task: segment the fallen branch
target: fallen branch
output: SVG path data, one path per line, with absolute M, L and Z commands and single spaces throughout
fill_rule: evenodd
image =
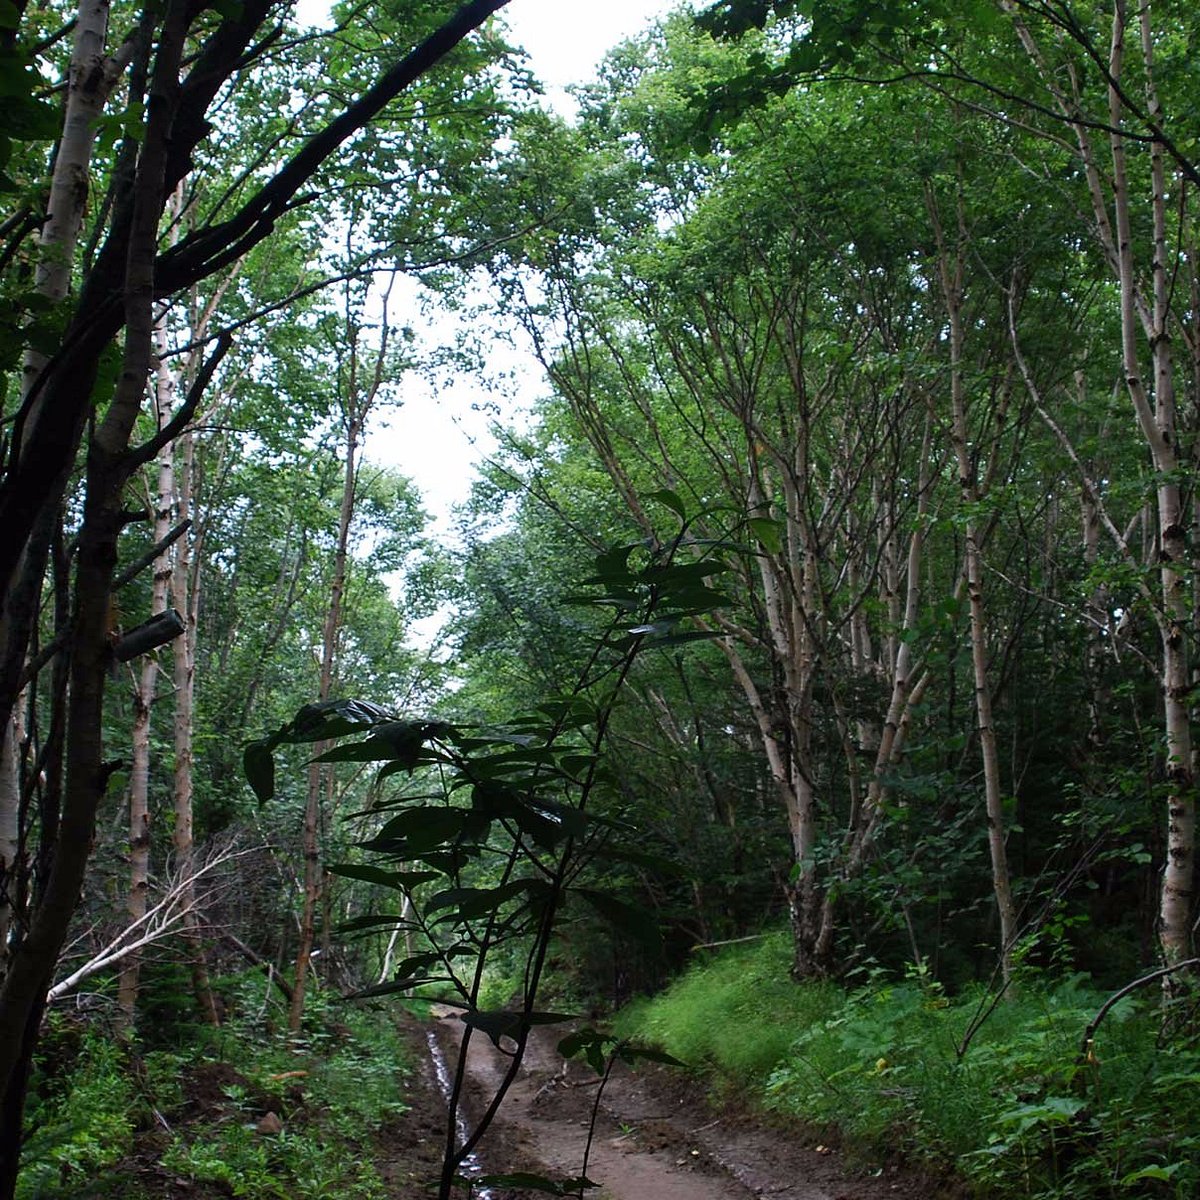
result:
M 220 938 L 249 962 L 263 970 L 267 975 L 270 982 L 274 983 L 289 1004 L 292 999 L 293 990 L 273 963 L 264 958 L 230 931 L 221 931 Z
M 692 946 L 690 952 L 693 953 L 700 950 L 716 948 L 759 940 L 766 935 L 759 934 L 730 939 L 698 943 Z
M 259 852 L 260 846 L 249 850 L 220 852 L 198 870 L 188 875 L 180 874 L 170 880 L 161 899 L 136 920 L 126 927 L 74 971 L 52 986 L 47 993 L 47 1001 L 53 1002 L 72 992 L 80 983 L 120 962 L 129 956 L 175 933 L 188 915 L 198 910 L 214 894 L 215 888 L 199 895 L 194 889 L 195 882 L 222 865 L 247 855 Z

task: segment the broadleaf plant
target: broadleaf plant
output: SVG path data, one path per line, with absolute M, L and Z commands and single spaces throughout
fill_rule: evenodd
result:
M 620 842 L 628 827 L 594 810 L 597 794 L 612 783 L 602 755 L 609 721 L 637 658 L 655 648 L 673 647 L 701 632 L 680 627 L 725 602 L 707 580 L 726 569 L 711 547 L 698 547 L 687 539 L 689 521 L 674 496 L 657 497 L 680 518 L 680 531 L 670 542 L 624 545 L 600 555 L 577 600 L 609 616 L 572 690 L 493 730 L 426 719 L 414 720 L 362 700 L 335 700 L 304 706 L 288 724 L 245 747 L 245 773 L 260 801 L 275 792 L 275 751 L 286 745 L 341 741 L 319 756 L 325 762 L 378 763 L 373 802 L 364 814 L 379 822 L 360 844 L 373 863 L 332 865 L 331 871 L 399 895 L 398 917 L 364 917 L 349 922 L 342 932 L 403 931 L 411 949 L 392 976 L 356 995 L 375 996 L 433 988 L 441 998 L 461 1009 L 462 1043 L 449 1108 L 439 1197 L 446 1199 L 520 1068 L 532 1026 L 570 1020 L 566 1014 L 539 1012 L 536 1001 L 558 916 L 568 898 L 576 896 L 608 922 L 648 943 L 659 935 L 626 904 L 586 883 L 591 865 L 627 861 L 635 851 Z M 472 1036 L 478 1031 L 495 1043 L 510 1059 L 502 1079 L 475 1128 L 460 1136 L 460 1098 Z M 480 1007 L 480 994 L 487 963 L 501 947 L 523 965 L 520 999 L 500 1011 Z M 553 1184 L 558 1194 L 579 1193 L 591 1184 L 582 1178 Z

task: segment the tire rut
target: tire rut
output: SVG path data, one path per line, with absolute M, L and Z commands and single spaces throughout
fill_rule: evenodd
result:
M 695 1090 L 652 1071 L 637 1073 L 618 1066 L 602 1095 L 589 1152 L 588 1137 L 598 1081 L 585 1066 L 562 1060 L 555 1050 L 563 1031 L 534 1028 L 520 1072 L 477 1151 L 485 1173 L 528 1171 L 558 1179 L 578 1177 L 588 1152 L 587 1176 L 601 1186 L 592 1196 L 607 1200 L 745 1200 L 756 1195 L 784 1200 L 929 1200 L 937 1193 L 926 1179 L 893 1172 L 853 1173 L 838 1155 L 796 1128 L 773 1128 L 760 1121 L 715 1112 Z M 467 1112 L 474 1118 L 488 1105 L 511 1059 L 480 1034 L 471 1038 L 467 1067 Z M 438 1039 L 447 1057 L 455 1062 L 464 1027 L 456 1016 L 443 1014 L 437 1022 Z M 498 1200 L 525 1193 L 502 1192 Z

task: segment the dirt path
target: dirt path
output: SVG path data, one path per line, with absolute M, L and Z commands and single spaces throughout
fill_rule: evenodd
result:
M 713 1108 L 681 1072 L 652 1069 L 639 1073 L 618 1068 L 603 1093 L 586 1174 L 602 1186 L 600 1200 L 745 1200 L 759 1195 L 784 1200 L 930 1200 L 935 1193 L 927 1180 L 889 1171 L 863 1175 L 850 1170 L 839 1155 L 793 1127 L 768 1128 L 761 1120 Z M 595 1077 L 584 1065 L 563 1062 L 554 1049 L 563 1032 L 536 1028 L 521 1072 L 478 1151 L 485 1172 L 531 1171 L 559 1178 L 578 1176 L 581 1170 L 596 1091 Z M 469 1108 L 476 1115 L 490 1098 L 510 1061 L 484 1037 L 473 1037 L 468 1058 Z M 438 1040 L 452 1063 L 463 1027 L 454 1015 L 438 1020 Z

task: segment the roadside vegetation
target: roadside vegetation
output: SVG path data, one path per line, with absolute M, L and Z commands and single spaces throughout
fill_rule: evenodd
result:
M 616 1016 L 618 1033 L 651 1042 L 711 1076 L 719 1092 L 798 1119 L 813 1130 L 814 1141 L 836 1141 L 850 1156 L 876 1162 L 906 1160 L 943 1177 L 959 1176 L 980 1196 L 1036 1198 L 1134 1196 L 1194 1197 L 1200 1187 L 1200 1054 L 1192 1013 L 1180 1010 L 1174 1032 L 1164 1031 L 1161 994 L 1153 988 L 1132 993 L 1108 1009 L 1093 1038 L 1087 1032 L 1110 997 L 1081 976 L 1059 976 L 1034 969 L 1020 973 L 1012 996 L 1001 1001 L 978 985 L 951 996 L 922 970 L 901 976 L 865 965 L 844 983 L 779 984 L 789 948 L 781 932 L 699 962 L 656 997 L 631 1003 Z
M 144 1038 L 126 1042 L 111 1036 L 102 1022 L 66 1012 L 53 1015 L 46 1032 L 33 1087 L 18 1195 L 23 1199 L 110 1196 L 138 1200 L 180 1195 L 275 1200 L 281 1197 L 383 1199 L 389 1194 L 375 1163 L 384 1155 L 386 1131 L 406 1112 L 406 1077 L 415 1069 L 391 1012 L 341 1004 L 319 989 L 310 995 L 300 1038 L 287 1035 L 287 1006 L 265 990 L 263 976 L 254 974 L 213 981 L 227 1016 L 220 1029 L 170 1018 L 171 1008 L 186 999 L 175 971 L 147 978 L 147 1004 L 159 1017 Z

